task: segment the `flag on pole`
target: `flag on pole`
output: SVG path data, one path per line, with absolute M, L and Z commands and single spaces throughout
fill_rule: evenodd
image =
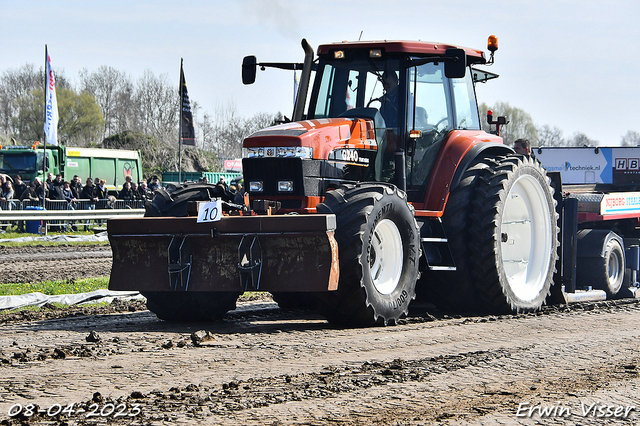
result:
M 181 134 L 180 136 L 182 144 L 194 146 L 196 145 L 196 140 L 192 114 L 190 104 L 186 82 L 184 75 L 183 68 L 181 62 L 180 77 L 180 91 L 181 113 Z
M 51 65 L 51 61 L 47 50 L 46 55 L 46 76 L 45 99 L 45 115 L 44 130 L 46 137 L 46 142 L 53 145 L 57 145 L 57 136 L 58 118 L 59 120 L 56 94 L 55 89 L 55 77 Z

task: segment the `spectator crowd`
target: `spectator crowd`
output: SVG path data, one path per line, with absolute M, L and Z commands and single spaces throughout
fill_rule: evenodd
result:
M 49 172 L 44 185 L 38 176 L 28 186 L 22 179 L 20 175 L 15 175 L 11 180 L 7 175 L 0 174 L 0 200 L 3 206 L 12 201 L 18 200 L 23 201 L 28 200 L 36 202 L 49 201 L 66 201 L 72 206 L 80 200 L 88 200 L 94 205 L 101 200 L 105 200 L 109 197 L 105 179 L 95 178 L 87 178 L 84 187 L 79 176 L 75 175 L 71 181 L 63 181 L 60 174 L 55 176 Z M 131 177 L 127 176 L 122 190 L 119 191 L 116 198 L 125 201 L 142 201 L 151 200 L 154 195 L 154 190 L 160 186 L 156 175 L 152 179 L 152 184 L 148 185 L 145 178 L 140 183 L 132 182 Z
M 108 192 L 105 179 L 88 177 L 83 185 L 80 177 L 76 175 L 69 181 L 64 181 L 61 174 L 55 175 L 48 173 L 46 181 L 42 182 L 40 178 L 36 177 L 28 184 L 23 181 L 20 175 L 9 176 L 0 174 L 0 210 L 15 210 L 37 208 L 44 205 L 47 210 L 87 209 L 118 208 L 116 201 L 121 200 L 125 207 L 143 207 L 145 202 L 153 199 L 156 190 L 162 187 L 156 174 L 148 180 L 143 179 L 139 182 L 133 182 L 130 176 L 126 177 L 122 189 L 113 195 Z M 232 182 L 229 186 L 222 176 L 216 185 L 223 187 L 225 191 L 231 195 L 233 202 L 240 205 L 245 204 L 245 192 L 241 181 Z M 19 232 L 24 231 L 24 221 L 17 222 Z M 207 177 L 201 177 L 197 183 L 209 184 Z M 185 184 L 196 183 L 185 180 Z
M 153 188 L 160 187 L 157 176 L 153 176 L 148 186 L 146 179 L 135 183 L 128 175 L 123 187 L 115 197 L 109 195 L 105 179 L 88 177 L 83 185 L 80 177 L 76 174 L 71 181 L 64 181 L 61 174 L 55 176 L 50 172 L 43 184 L 38 176 L 28 184 L 23 181 L 20 175 L 8 176 L 0 173 L 0 210 L 6 210 L 19 209 L 19 206 L 40 206 L 46 203 L 46 209 L 91 209 L 111 207 L 115 199 L 124 201 L 128 206 L 137 201 L 142 206 L 145 201 L 153 199 L 154 194 Z M 23 222 L 18 222 L 18 232 L 25 231 Z

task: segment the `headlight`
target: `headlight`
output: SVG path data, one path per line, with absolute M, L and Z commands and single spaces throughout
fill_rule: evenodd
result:
M 267 157 L 272 158 L 313 158 L 313 148 L 309 147 L 253 147 L 249 148 L 243 148 L 243 154 L 244 158 L 263 158 Z
M 264 148 L 243 148 L 243 157 L 245 158 L 249 158 L 264 157 Z
M 249 192 L 262 192 L 263 190 L 263 182 L 261 181 L 250 181 L 249 184 Z
M 293 181 L 279 181 L 277 182 L 278 186 L 278 191 L 281 192 L 293 192 Z
M 294 156 L 300 158 L 309 158 L 309 159 L 313 158 L 313 148 L 309 147 L 295 147 L 294 150 L 295 148 Z

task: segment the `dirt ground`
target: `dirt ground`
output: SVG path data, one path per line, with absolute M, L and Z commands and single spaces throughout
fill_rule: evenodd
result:
M 111 265 L 111 250 L 109 245 L 91 245 L 85 246 L 60 245 L 56 246 L 16 247 L 6 247 L 0 246 L 0 259 L 2 259 L 2 269 L 0 273 L 0 284 L 13 283 L 26 283 L 47 280 L 57 280 L 85 278 L 110 275 Z
M 535 314 L 476 317 L 450 317 L 420 306 L 399 326 L 362 329 L 338 329 L 310 312 L 282 312 L 272 301 L 244 302 L 221 323 L 173 324 L 160 321 L 139 302 L 119 302 L 107 308 L 56 310 L 28 315 L 0 315 L 0 424 L 141 424 L 292 425 L 564 425 L 637 424 L 640 420 L 640 301 L 630 300 L 553 306 Z M 33 250 L 33 257 L 44 260 L 46 250 Z M 80 263 L 87 261 L 81 254 L 73 254 Z M 86 247 L 86 253 L 104 250 Z M 109 263 L 109 250 L 101 262 Z

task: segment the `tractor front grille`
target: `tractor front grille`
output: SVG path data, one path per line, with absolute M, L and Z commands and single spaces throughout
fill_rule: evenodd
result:
M 263 192 L 249 192 L 252 197 L 269 196 L 269 197 L 288 196 L 321 196 L 323 192 L 323 179 L 321 175 L 321 169 L 323 162 L 318 160 L 294 158 L 244 158 L 243 163 L 243 176 L 246 190 L 250 191 L 250 181 L 263 181 Z M 278 192 L 278 181 L 293 181 L 293 192 Z

